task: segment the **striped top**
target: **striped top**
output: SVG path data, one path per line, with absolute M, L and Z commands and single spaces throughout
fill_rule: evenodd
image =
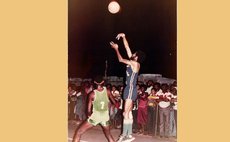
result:
M 124 94 L 123 98 L 126 99 L 132 99 L 134 101 L 136 99 L 137 95 L 137 86 L 136 86 L 138 74 L 137 72 L 133 72 L 132 68 L 130 67 L 132 66 L 127 66 L 126 71 L 126 86 L 124 90 Z
M 136 86 L 137 81 L 138 73 L 134 72 L 133 71 L 131 67 L 132 66 L 127 66 L 126 71 L 126 85 L 131 87 L 132 86 Z

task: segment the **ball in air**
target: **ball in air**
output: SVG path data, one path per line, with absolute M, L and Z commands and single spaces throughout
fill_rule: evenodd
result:
M 120 5 L 115 1 L 113 1 L 109 3 L 108 8 L 108 9 L 110 13 L 115 14 L 119 12 L 120 10 Z

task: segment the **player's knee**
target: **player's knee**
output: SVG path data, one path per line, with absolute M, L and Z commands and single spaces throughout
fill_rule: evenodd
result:
M 128 114 L 129 113 L 125 112 L 123 114 L 124 119 L 128 119 Z
M 133 119 L 133 116 L 131 111 L 130 111 L 128 116 L 129 116 L 130 119 Z
M 105 130 L 104 132 L 106 136 L 110 136 L 111 135 L 110 132 Z

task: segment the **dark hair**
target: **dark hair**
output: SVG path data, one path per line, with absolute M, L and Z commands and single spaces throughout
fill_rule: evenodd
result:
M 163 92 L 168 90 L 166 89 L 169 89 L 169 85 L 165 83 L 164 82 L 161 86 L 161 88 Z
M 147 88 L 147 86 L 143 84 L 139 86 L 141 87 L 139 88 L 144 88 L 144 92 Z
M 146 56 L 144 52 L 140 50 L 139 49 L 136 53 L 136 54 L 138 57 L 137 62 L 142 63 L 144 62 L 142 61 L 144 61 Z
M 94 81 L 96 81 L 98 83 L 102 82 L 104 80 L 102 75 L 96 75 L 98 76 L 94 77 Z
M 151 90 L 152 91 L 153 89 L 156 93 L 157 91 L 157 89 L 153 87 Z

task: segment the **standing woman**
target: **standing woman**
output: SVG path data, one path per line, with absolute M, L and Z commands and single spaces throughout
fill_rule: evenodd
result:
M 118 44 L 117 44 L 112 41 L 110 43 L 111 46 L 115 51 L 118 58 L 119 62 L 123 63 L 127 65 L 126 72 L 126 86 L 124 90 L 124 93 L 123 98 L 125 101 L 124 106 L 124 110 L 123 114 L 124 118 L 123 123 L 123 130 L 121 135 L 119 139 L 118 138 L 118 142 L 127 139 L 131 140 L 135 139 L 132 136 L 132 128 L 133 118 L 132 113 L 133 101 L 135 101 L 137 97 L 137 86 L 136 88 L 138 73 L 140 69 L 140 63 L 144 61 L 145 55 L 142 51 L 138 51 L 133 54 L 131 51 L 128 43 L 124 33 L 121 33 L 117 35 L 116 39 L 118 40 L 121 38 L 123 39 L 123 43 L 125 47 L 129 59 L 124 59 L 121 55 L 118 49 Z

